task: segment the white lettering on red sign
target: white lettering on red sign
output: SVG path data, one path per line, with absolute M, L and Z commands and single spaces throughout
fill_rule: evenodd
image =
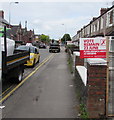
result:
M 80 57 L 83 58 L 106 58 L 106 39 L 104 38 L 81 38 L 80 41 Z

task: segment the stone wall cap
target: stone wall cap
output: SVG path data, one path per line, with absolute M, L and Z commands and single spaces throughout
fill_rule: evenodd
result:
M 107 61 L 102 58 L 88 58 L 87 61 L 90 65 L 107 65 Z
M 86 87 L 87 84 L 87 69 L 83 66 L 76 66 L 76 68 L 83 82 Z
M 73 52 L 73 55 L 76 56 L 80 56 L 80 52 Z

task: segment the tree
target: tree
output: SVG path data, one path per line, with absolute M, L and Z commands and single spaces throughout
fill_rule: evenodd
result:
M 42 34 L 41 36 L 40 34 L 40 38 L 41 42 L 45 43 L 49 43 L 50 41 L 50 39 L 48 35 L 46 35 Z
M 64 35 L 61 39 L 62 43 L 65 43 L 67 41 L 71 41 L 71 38 L 69 34 L 64 34 Z

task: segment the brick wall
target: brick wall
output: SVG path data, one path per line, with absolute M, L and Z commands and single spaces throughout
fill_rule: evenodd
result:
M 87 88 L 84 84 L 80 75 L 77 69 L 75 69 L 75 75 L 74 73 L 76 80 L 75 78 L 76 85 L 75 83 L 76 87 L 76 90 L 80 104 L 83 104 L 81 103 L 86 104 L 87 100 Z
M 80 59 L 80 56 L 75 56 L 75 66 L 79 65 L 84 66 L 84 59 Z
M 105 65 L 90 65 L 88 62 L 87 67 L 88 72 L 87 81 L 87 96 L 88 94 L 87 101 L 87 110 L 89 114 L 89 117 L 92 118 L 99 118 L 105 116 L 105 112 L 106 100 L 106 72 L 107 66 Z

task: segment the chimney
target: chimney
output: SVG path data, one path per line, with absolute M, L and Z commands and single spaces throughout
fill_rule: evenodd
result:
M 27 28 L 27 21 L 25 21 L 25 28 Z
M 114 6 L 114 0 L 112 3 L 112 6 Z
M 101 8 L 100 12 L 100 16 L 101 15 L 107 11 L 109 9 L 107 8 Z
M 0 18 L 1 16 L 4 20 L 4 11 L 0 11 Z

